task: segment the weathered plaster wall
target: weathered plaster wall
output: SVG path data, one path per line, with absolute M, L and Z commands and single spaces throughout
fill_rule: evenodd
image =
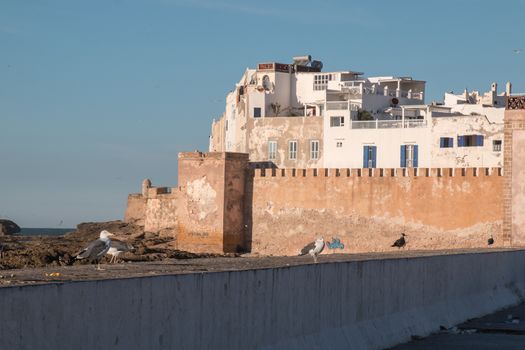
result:
M 156 276 L 150 277 L 72 282 L 0 288 L 0 337 L 2 349 L 37 349 L 41 350 L 70 349 L 82 350 L 103 349 L 215 349 L 271 349 L 304 350 L 331 349 L 338 350 L 383 349 L 409 340 L 412 335 L 424 336 L 439 330 L 440 325 L 450 327 L 459 323 L 523 301 L 525 290 L 525 251 L 508 251 L 487 253 L 327 263 L 253 270 Z
M 179 153 L 179 186 L 181 190 L 180 206 L 178 212 L 178 232 L 177 241 L 181 250 L 196 251 L 222 252 L 223 239 L 222 235 L 224 206 L 224 174 L 225 174 L 223 157 L 224 153 L 207 153 L 205 158 L 198 152 Z
M 244 170 L 247 165 L 248 155 L 240 153 L 212 153 L 188 152 L 179 154 L 179 197 L 176 210 L 177 230 L 177 244 L 179 249 L 196 252 L 214 252 L 218 253 L 235 251 L 244 244 L 244 232 L 242 219 L 244 188 Z M 170 210 L 168 207 L 162 210 Z
M 437 168 L 430 170 L 430 177 L 427 169 L 419 169 L 419 176 L 414 176 L 413 169 L 407 169 L 404 177 L 402 168 L 396 170 L 397 176 L 392 176 L 393 169 L 376 169 L 371 177 L 369 170 L 363 170 L 362 176 L 358 176 L 361 169 L 353 169 L 350 174 L 348 169 L 318 169 L 297 170 L 294 177 L 291 169 L 277 169 L 272 173 L 268 168 L 264 177 L 260 169 L 256 169 L 253 184 L 251 215 L 251 250 L 262 254 L 293 255 L 298 253 L 298 249 L 319 236 L 331 241 L 333 237 L 339 238 L 345 249 L 327 250 L 327 252 L 359 252 L 392 250 L 391 245 L 404 231 L 407 235 L 407 249 L 443 249 L 486 246 L 488 238 L 493 235 L 497 246 L 502 246 L 501 231 L 503 212 L 502 178 L 499 170 L 480 169 L 474 177 L 474 169 L 444 169 L 439 177 Z
M 154 196 L 148 196 L 145 213 L 144 228 L 146 232 L 161 232 L 168 235 L 177 237 L 177 232 L 179 220 L 178 219 L 180 207 L 180 193 L 178 193 L 178 189 L 175 188 L 171 194 L 162 194 Z
M 223 115 L 217 120 L 212 122 L 212 125 L 209 146 L 209 152 L 225 152 L 225 143 L 224 145 L 225 139 L 225 116 Z
M 504 230 L 504 234 L 507 240 L 514 246 L 525 246 L 525 156 L 525 96 L 510 97 L 505 113 L 505 158 L 504 162 L 505 168 L 504 203 L 505 209 Z
M 482 114 L 477 116 L 435 117 L 432 120 L 432 132 L 428 135 L 431 140 L 431 151 L 430 158 L 432 167 L 443 167 L 453 165 L 457 167 L 503 167 L 503 150 L 505 146 L 502 143 L 501 151 L 493 151 L 493 141 L 498 140 L 503 142 L 503 123 L 491 123 L 488 118 Z M 485 135 L 483 146 L 471 147 L 458 147 L 458 135 Z M 453 147 L 449 148 L 440 148 L 440 137 L 451 137 L 453 140 Z
M 145 221 L 145 217 L 146 207 L 147 200 L 140 194 L 129 194 L 128 197 L 124 218 L 125 221 L 139 225 L 144 225 Z
M 323 133 L 322 129 L 323 118 L 319 117 L 270 117 L 266 118 L 249 118 L 247 121 L 247 132 L 250 136 L 248 140 L 248 150 L 251 162 L 271 162 L 278 167 L 290 168 L 313 167 L 320 166 L 323 162 L 324 147 L 323 142 Z M 310 140 L 319 140 L 320 144 L 319 160 L 311 159 L 310 154 Z M 298 143 L 297 156 L 297 160 L 290 160 L 288 152 L 288 142 L 295 139 Z M 268 160 L 268 140 L 277 141 L 277 158 L 274 160 Z
M 512 187 L 512 202 L 513 200 L 512 213 L 513 243 L 521 246 L 525 245 L 525 163 L 525 130 L 517 130 L 513 132 L 513 143 L 512 147 L 514 151 L 513 158 Z

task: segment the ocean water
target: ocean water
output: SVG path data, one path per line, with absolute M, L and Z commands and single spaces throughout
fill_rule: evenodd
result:
M 74 231 L 76 229 L 72 228 L 21 228 L 21 232 L 17 234 L 22 235 L 28 236 L 41 235 L 48 235 L 55 236 L 62 235 L 68 232 Z

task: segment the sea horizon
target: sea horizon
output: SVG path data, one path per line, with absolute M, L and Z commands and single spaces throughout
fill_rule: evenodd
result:
M 29 228 L 25 227 L 21 227 L 21 231 L 17 235 L 30 236 L 47 235 L 54 236 L 58 236 L 75 230 L 75 228 L 35 228 L 33 227 Z

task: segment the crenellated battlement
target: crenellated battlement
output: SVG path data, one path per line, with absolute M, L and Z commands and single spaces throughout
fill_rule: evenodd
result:
M 503 168 L 499 167 L 487 167 L 479 168 L 474 168 L 357 168 L 353 169 L 347 168 L 310 168 L 306 169 L 286 168 L 264 168 L 250 169 L 250 175 L 254 177 L 333 177 L 342 178 L 365 177 L 382 177 L 384 178 L 395 177 L 482 177 L 493 176 L 498 177 L 503 176 Z
M 500 235 L 503 215 L 503 169 L 494 167 L 474 168 L 290 168 L 253 167 L 249 162 L 247 154 L 187 152 L 179 154 L 179 183 L 177 187 L 156 187 L 148 180 L 143 181 L 142 194 L 129 195 L 125 220 L 144 224 L 145 231 L 162 232 L 176 236 L 178 249 L 199 252 L 231 252 L 245 250 L 260 254 L 295 255 L 297 249 L 319 234 L 330 240 L 337 238 L 342 244 L 341 252 L 385 251 L 391 249 L 391 245 L 401 232 L 406 232 L 411 249 L 436 249 L 478 247 L 485 246 L 489 236 L 494 236 L 496 246 L 504 246 L 504 241 Z

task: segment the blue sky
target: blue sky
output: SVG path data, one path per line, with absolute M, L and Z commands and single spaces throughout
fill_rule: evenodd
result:
M 177 152 L 191 150 L 207 150 L 211 119 L 222 114 L 226 92 L 230 91 L 246 67 L 265 61 L 289 62 L 292 56 L 308 54 L 324 62 L 324 70 L 354 69 L 370 75 L 409 75 L 427 82 L 427 101 L 441 100 L 444 91 L 462 91 L 465 87 L 486 91 L 492 81 L 498 82 L 501 90 L 507 80 L 513 81 L 514 91 L 525 91 L 525 51 L 515 54 L 513 49 L 525 49 L 524 1 L 490 1 L 338 1 L 116 0 L 64 1 L 38 0 L 0 0 L 0 218 L 10 218 L 24 227 L 72 227 L 83 221 L 98 221 L 122 218 L 128 193 L 139 191 L 142 178 L 150 177 L 154 185 L 176 186 Z

